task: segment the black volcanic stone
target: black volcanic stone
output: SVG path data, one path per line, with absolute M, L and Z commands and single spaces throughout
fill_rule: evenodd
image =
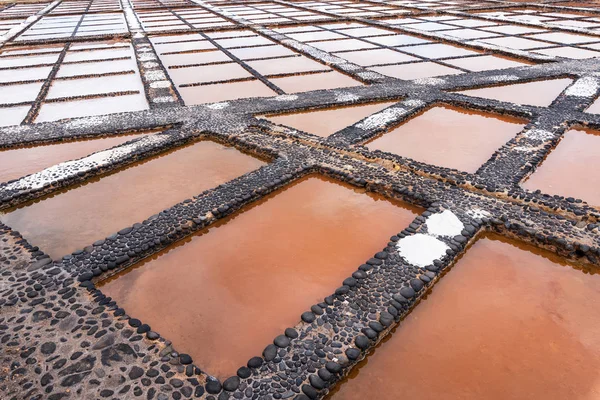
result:
M 144 374 L 144 370 L 141 368 L 137 366 L 133 366 L 130 371 L 129 374 L 129 378 L 133 380 L 134 380 L 140 377 Z
M 372 329 L 376 332 L 381 332 L 384 330 L 384 326 L 380 323 L 375 321 L 370 321 L 368 325 L 370 326 L 368 327 Z
M 129 322 L 129 325 L 136 328 L 142 325 L 141 321 L 138 319 L 130 318 L 128 322 Z
M 309 381 L 310 383 L 315 389 L 320 390 L 324 388 L 325 387 L 325 383 L 319 376 L 315 375 L 310 375 L 309 377 Z
M 259 368 L 263 363 L 263 359 L 260 357 L 253 357 L 248 361 L 247 366 L 250 368 Z
M 309 385 L 306 385 L 306 384 L 302 386 L 302 390 L 306 396 L 308 396 L 309 399 L 316 399 L 318 395 L 316 389 Z
M 231 392 L 236 390 L 239 386 L 240 382 L 240 378 L 237 376 L 233 376 L 226 379 L 223 384 L 223 388 L 227 391 Z
M 316 317 L 312 312 L 308 311 L 305 311 L 301 316 L 301 318 L 304 322 L 311 323 L 316 319 Z
M 190 364 L 192 363 L 192 359 L 190 355 L 186 354 L 179 354 L 179 359 L 180 363 L 185 365 Z
M 161 337 L 160 336 L 157 332 L 152 331 L 148 331 L 146 335 L 148 339 L 153 340 L 155 340 Z
M 40 350 L 42 353 L 43 354 L 48 355 L 53 353 L 56 349 L 56 344 L 52 342 L 47 342 L 43 344 L 42 344 L 40 348 Z
M 318 373 L 319 377 L 325 381 L 328 381 L 332 379 L 333 378 L 333 374 L 325 368 L 323 368 L 318 371 Z
M 277 348 L 275 345 L 271 344 L 267 346 L 263 352 L 263 356 L 266 361 L 272 361 L 277 355 Z
M 356 337 L 355 342 L 356 346 L 359 348 L 363 350 L 367 348 L 368 348 L 370 342 L 368 338 L 367 337 L 363 335 L 360 335 Z
M 245 379 L 251 376 L 251 369 L 247 367 L 243 366 L 238 369 L 237 374 L 240 378 Z
M 297 331 L 295 329 L 291 328 L 286 328 L 285 333 L 286 336 L 292 339 L 296 339 L 299 335 Z
M 287 336 L 283 335 L 278 335 L 274 340 L 274 344 L 279 347 L 281 348 L 285 348 L 286 347 L 290 344 L 290 340 Z
M 328 371 L 332 373 L 338 373 L 342 371 L 342 367 L 341 365 L 337 363 L 332 361 L 328 361 L 325 366 Z
M 410 281 L 410 285 L 415 292 L 419 292 L 423 287 L 424 286 L 423 282 L 419 279 L 411 279 Z
M 221 392 L 222 387 L 221 383 L 217 380 L 209 380 L 206 384 L 205 386 L 206 390 L 209 394 L 216 394 L 220 392 Z
M 360 350 L 359 350 L 355 348 L 350 348 L 346 350 L 346 356 L 351 360 L 357 360 L 360 355 Z
M 414 297 L 416 293 L 415 292 L 411 287 L 402 287 L 400 290 L 400 295 L 401 295 L 406 298 L 410 298 Z

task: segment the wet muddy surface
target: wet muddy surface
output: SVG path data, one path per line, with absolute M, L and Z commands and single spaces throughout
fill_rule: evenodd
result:
M 374 350 L 328 398 L 332 400 L 377 399 L 397 399 L 400 393 L 403 397 L 423 399 L 557 399 L 572 398 L 590 400 L 600 397 L 600 313 L 594 305 L 600 302 L 600 275 L 590 275 L 565 264 L 557 256 L 495 236 L 489 236 L 476 242 L 416 309 L 403 320 L 393 334 Z
M 233 149 L 211 141 L 203 141 L 141 163 L 67 191 L 0 215 L 0 220 L 20 232 L 54 259 L 61 257 L 116 232 L 126 226 L 142 221 L 152 215 L 183 200 L 262 166 L 263 162 Z
M 476 172 L 492 155 L 496 150 L 522 130 L 525 125 L 523 121 L 515 118 L 477 112 L 449 106 L 437 106 L 417 115 L 399 126 L 371 141 L 366 146 L 371 150 L 379 150 L 392 153 L 430 164 L 456 169 L 467 172 Z
M 600 175 L 589 173 L 590 167 L 596 164 L 600 158 L 600 132 L 592 130 L 572 129 L 565 133 L 557 147 L 551 151 L 547 157 L 537 169 L 522 185 L 526 189 L 534 191 L 539 189 L 544 193 L 578 198 L 600 208 Z
M 141 319 L 170 339 L 178 351 L 189 353 L 202 369 L 221 378 L 232 375 L 253 356 L 260 355 L 264 347 L 287 328 L 298 323 L 300 314 L 322 299 L 324 293 L 330 293 L 363 262 L 377 252 L 390 236 L 409 223 L 419 211 L 402 203 L 388 201 L 378 195 L 363 193 L 350 186 L 312 175 L 305 178 L 281 191 L 273 193 L 255 205 L 221 222 L 216 226 L 188 240 L 184 246 L 179 246 L 111 279 L 100 287 L 102 291 L 115 299 L 131 315 Z

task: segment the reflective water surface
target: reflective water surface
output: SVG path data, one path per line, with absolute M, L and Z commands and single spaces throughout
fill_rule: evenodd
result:
M 476 172 L 492 155 L 499 148 L 524 128 L 524 122 L 515 118 L 478 112 L 449 106 L 438 106 L 419 114 L 396 128 L 368 143 L 367 147 L 372 150 L 377 149 L 396 154 L 429 164 L 456 169 L 468 172 Z
M 262 166 L 263 162 L 233 149 L 211 141 L 203 141 L 135 165 L 105 177 L 94 179 L 83 185 L 12 211 L 0 216 L 0 221 L 17 230 L 33 244 L 55 259 L 91 244 L 137 222 L 141 222 L 152 215 L 181 201 Z
M 315 176 L 309 176 L 237 213 L 175 248 L 111 279 L 100 288 L 103 292 L 114 299 L 132 316 L 139 318 L 171 341 L 179 352 L 189 353 L 200 368 L 220 378 L 231 376 L 253 356 L 261 355 L 264 348 L 286 328 L 299 323 L 301 313 L 331 294 L 361 264 L 384 247 L 390 236 L 400 231 L 412 221 L 419 210 L 398 202 L 391 202 L 378 195 L 363 193 L 350 186 Z
M 434 287 L 432 292 L 368 358 L 360 364 L 329 398 L 333 400 L 348 400 L 373 398 L 384 400 L 407 398 L 426 400 L 448 399 L 475 400 L 484 399 L 513 400 L 562 399 L 594 400 L 600 397 L 600 309 L 600 275 L 591 276 L 564 264 L 552 254 L 496 237 L 489 237 L 477 241 L 458 262 L 454 268 Z
M 274 123 L 289 126 L 299 130 L 314 134 L 319 136 L 326 137 L 342 129 L 355 123 L 368 116 L 394 104 L 394 102 L 386 102 L 349 107 L 321 110 L 313 110 L 305 112 L 291 114 L 273 115 L 262 117 Z
M 597 165 L 600 155 L 600 132 L 592 130 L 572 129 L 564 134 L 563 138 L 558 145 L 547 157 L 538 168 L 522 185 L 525 189 L 534 190 L 540 189 L 544 193 L 579 198 L 595 206 L 600 206 L 600 175 L 590 170 L 591 166 Z

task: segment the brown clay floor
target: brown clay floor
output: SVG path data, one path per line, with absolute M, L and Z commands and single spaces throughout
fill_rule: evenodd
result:
M 262 166 L 263 162 L 233 149 L 211 141 L 203 141 L 135 165 L 103 178 L 94 179 L 83 185 L 9 212 L 5 215 L 0 214 L 0 221 L 17 230 L 33 244 L 55 259 L 91 244 L 96 240 L 114 233 L 123 228 L 145 219 L 181 201 Z
M 600 206 L 600 175 L 596 173 L 590 173 L 590 166 L 596 166 L 600 158 L 600 131 L 573 129 L 566 132 L 559 144 L 548 156 L 537 169 L 521 186 L 532 191 L 539 189 L 544 193 L 561 195 L 567 197 L 571 196 L 586 201 L 591 205 Z
M 37 172 L 62 162 L 81 158 L 95 152 L 113 147 L 142 136 L 142 135 L 126 135 L 115 137 L 69 142 L 43 146 L 39 146 L 0 151 L 0 157 L 2 161 L 0 164 L 0 182 L 4 182 Z
M 516 399 L 566 399 L 591 400 L 600 398 L 600 295 L 600 275 L 591 276 L 562 263 L 557 256 L 493 236 L 477 241 L 426 298 L 368 358 L 360 364 L 329 398 L 333 400 L 354 400 L 372 398 L 380 400 L 407 398 L 423 400 Z
M 266 345 L 287 328 L 298 323 L 300 314 L 322 300 L 324 293 L 330 293 L 361 264 L 382 248 L 382 243 L 412 221 L 421 210 L 397 202 L 393 203 L 378 195 L 363 193 L 348 185 L 316 176 L 309 176 L 218 223 L 215 227 L 187 240 L 185 246 L 173 249 L 111 279 L 101 287 L 102 292 L 111 297 L 132 316 L 148 323 L 152 328 L 171 340 L 180 352 L 189 353 L 203 370 L 221 378 L 231 376 L 252 357 L 261 354 Z
M 387 102 L 385 103 L 377 103 L 351 107 L 346 107 L 331 109 L 311 111 L 291 114 L 273 115 L 262 117 L 274 123 L 289 126 L 319 136 L 326 137 L 371 115 L 394 104 L 396 102 Z
M 524 122 L 514 118 L 491 114 L 482 113 L 449 106 L 437 106 L 417 115 L 398 127 L 368 143 L 367 147 L 371 150 L 381 150 L 426 163 L 473 173 L 477 171 L 492 155 L 499 148 L 524 128 Z

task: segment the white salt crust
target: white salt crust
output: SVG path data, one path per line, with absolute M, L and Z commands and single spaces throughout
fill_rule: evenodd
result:
M 219 110 L 227 108 L 230 104 L 227 102 L 221 102 L 219 103 L 215 103 L 206 105 L 207 108 L 215 110 Z
M 360 96 L 352 94 L 353 93 L 343 92 L 336 92 L 335 94 L 337 103 L 338 102 L 343 102 L 354 101 L 360 99 Z
M 155 103 L 159 104 L 162 103 L 170 103 L 175 102 L 175 99 L 173 97 L 169 96 L 163 96 L 159 97 L 156 97 L 152 99 L 152 102 Z
M 396 246 L 400 255 L 409 263 L 420 267 L 424 267 L 432 264 L 434 260 L 443 258 L 449 248 L 445 243 L 433 236 L 419 233 L 401 239 L 397 242 Z
M 599 83 L 597 79 L 593 77 L 583 77 L 583 78 L 576 80 L 571 86 L 566 89 L 565 93 L 567 96 L 580 97 L 590 97 L 595 96 L 599 88 Z
M 417 84 L 433 86 L 437 86 L 441 85 L 445 83 L 445 80 L 440 78 L 428 77 L 430 78 L 423 78 L 415 79 L 413 82 Z
M 395 107 L 389 108 L 383 110 L 368 117 L 358 124 L 356 126 L 357 128 L 362 129 L 367 131 L 378 128 L 383 127 L 392 122 L 396 120 L 407 112 L 407 110 L 401 107 Z
M 445 210 L 441 213 L 434 214 L 427 218 L 426 226 L 429 234 L 436 236 L 455 236 L 460 235 L 464 227 L 463 223 L 458 219 L 454 213 L 449 210 Z
M 528 138 L 543 141 L 553 138 L 555 136 L 552 132 L 540 129 L 532 129 L 528 131 L 523 134 Z
M 294 101 L 298 99 L 298 96 L 296 95 L 284 94 L 285 95 L 280 95 L 273 98 L 273 100 L 278 101 L 286 102 L 290 101 Z

